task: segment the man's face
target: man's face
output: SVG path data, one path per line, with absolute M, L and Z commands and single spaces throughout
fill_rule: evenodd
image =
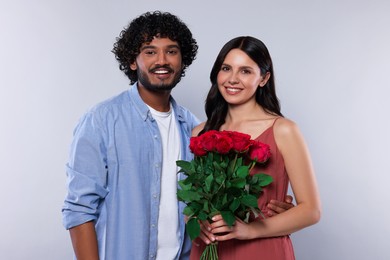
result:
M 130 65 L 131 70 L 137 70 L 138 80 L 138 84 L 152 91 L 169 91 L 174 88 L 181 78 L 182 69 L 183 69 L 181 52 L 178 43 L 167 38 L 160 38 L 156 37 L 149 43 L 145 43 L 141 46 L 140 53 L 137 57 L 135 62 Z

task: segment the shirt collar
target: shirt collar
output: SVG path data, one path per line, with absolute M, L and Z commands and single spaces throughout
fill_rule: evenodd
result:
M 137 86 L 137 81 L 136 83 L 132 85 L 128 91 L 131 100 L 135 106 L 135 107 L 140 114 L 144 121 L 146 121 L 149 116 L 152 120 L 152 117 L 150 111 L 148 107 L 145 103 L 140 96 Z M 177 118 L 180 122 L 184 122 L 185 120 L 183 109 L 178 105 L 172 96 L 170 96 L 170 101 L 172 105 L 172 107 Z

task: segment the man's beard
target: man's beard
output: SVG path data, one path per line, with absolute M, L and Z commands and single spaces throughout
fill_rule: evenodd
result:
M 149 79 L 147 74 L 143 71 L 139 70 L 137 70 L 137 74 L 139 83 L 145 88 L 150 91 L 156 92 L 165 91 L 169 91 L 171 90 L 180 82 L 181 78 L 181 73 L 177 73 L 174 77 L 172 82 L 166 84 L 162 80 L 160 84 L 152 84 Z M 173 70 L 167 67 L 161 66 L 162 67 L 155 68 L 149 71 L 149 72 L 153 73 L 153 70 L 163 67 L 169 70 L 169 72 Z

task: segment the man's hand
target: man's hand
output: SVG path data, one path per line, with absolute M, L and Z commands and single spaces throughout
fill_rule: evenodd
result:
M 284 202 L 275 200 L 271 200 L 268 204 L 267 206 L 268 210 L 267 214 L 270 218 L 271 217 L 284 212 L 295 206 L 292 202 L 293 201 L 293 197 L 289 195 L 287 195 Z

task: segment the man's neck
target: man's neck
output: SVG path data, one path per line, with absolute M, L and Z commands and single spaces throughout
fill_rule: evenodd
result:
M 170 109 L 170 95 L 171 91 L 151 91 L 141 86 L 137 86 L 140 96 L 145 103 L 149 106 L 158 111 L 163 112 L 168 112 Z

